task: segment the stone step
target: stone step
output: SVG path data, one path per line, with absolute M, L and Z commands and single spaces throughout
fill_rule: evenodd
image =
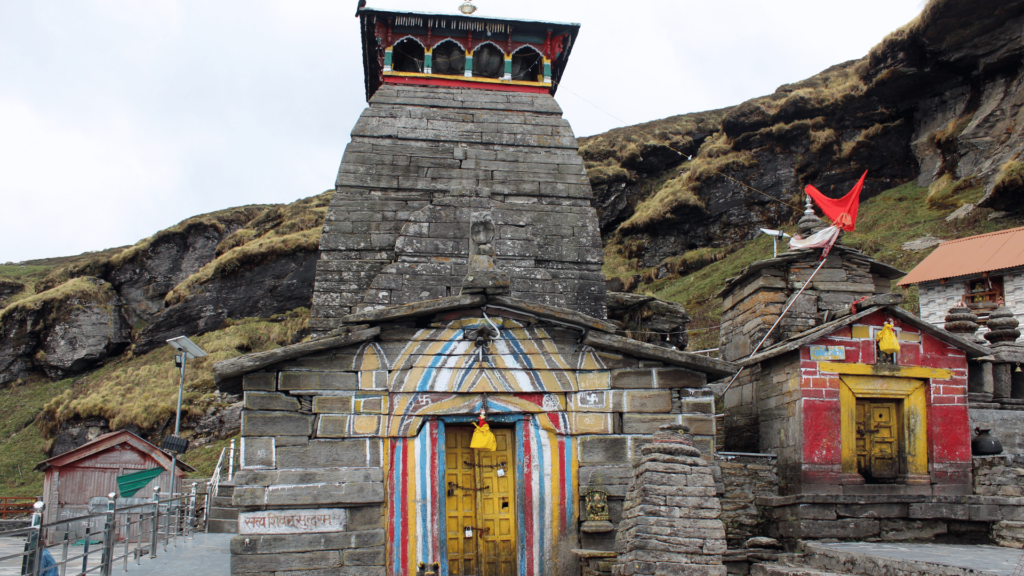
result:
M 846 572 L 832 572 L 804 566 L 792 566 L 784 564 L 772 563 L 759 563 L 751 566 L 750 571 L 750 576 L 835 576 L 845 574 L 851 574 Z
M 238 534 L 238 520 L 213 519 L 212 518 L 207 521 L 209 526 L 208 533 L 217 533 Z
M 860 542 L 835 544 L 807 542 L 805 546 L 806 555 L 797 562 L 788 563 L 802 565 L 816 570 L 867 576 L 886 576 L 910 574 L 926 574 L 940 576 L 972 576 L 1010 574 L 1020 558 L 1020 552 L 1015 549 L 976 545 L 908 543 L 904 544 Z
M 223 497 L 232 498 L 234 491 L 234 484 L 219 484 L 215 497 Z
M 210 510 L 209 519 L 232 520 L 238 520 L 238 510 L 233 508 L 225 508 L 215 507 Z
M 232 508 L 232 497 L 214 497 L 212 503 L 213 507 L 222 508 Z

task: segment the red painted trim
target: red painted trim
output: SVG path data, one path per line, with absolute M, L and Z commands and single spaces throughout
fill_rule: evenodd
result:
M 550 88 L 544 87 L 524 86 L 452 80 L 446 79 L 433 79 L 414 77 L 390 76 L 384 76 L 384 82 L 388 84 L 419 85 L 477 89 L 488 90 L 517 92 L 522 93 L 545 94 L 549 93 Z

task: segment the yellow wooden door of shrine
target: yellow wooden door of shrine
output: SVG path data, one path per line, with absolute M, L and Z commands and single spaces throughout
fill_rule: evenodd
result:
M 888 400 L 857 399 L 856 408 L 857 444 L 858 469 L 867 480 L 894 480 L 900 475 L 899 403 Z
M 492 429 L 497 442 L 497 450 L 493 452 L 476 451 L 470 448 L 473 429 L 459 428 L 448 428 L 445 433 L 446 466 L 445 485 L 447 500 L 446 516 L 449 568 L 451 576 L 512 576 L 516 574 L 514 444 L 514 435 L 510 429 Z

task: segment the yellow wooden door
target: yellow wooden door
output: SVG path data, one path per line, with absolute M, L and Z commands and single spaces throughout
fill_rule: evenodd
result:
M 892 480 L 899 476 L 900 463 L 899 406 L 897 402 L 880 400 L 858 399 L 856 406 L 856 424 L 857 428 L 856 447 L 859 472 L 869 480 Z
M 871 440 L 871 470 L 872 476 L 878 479 L 896 479 L 899 474 L 899 443 L 897 421 L 897 404 L 893 402 L 872 402 L 870 415 L 873 433 Z
M 447 529 L 449 568 L 451 576 L 514 576 L 516 568 L 514 448 L 514 436 L 511 429 L 492 429 L 497 441 L 497 450 L 491 453 L 469 449 L 473 429 L 449 428 L 446 432 L 446 457 Z

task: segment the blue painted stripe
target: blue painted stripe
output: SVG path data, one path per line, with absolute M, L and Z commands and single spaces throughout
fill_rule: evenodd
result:
M 535 528 L 535 535 L 548 534 L 551 528 L 550 518 L 548 508 L 549 504 L 545 488 L 547 483 L 544 472 L 549 469 L 548 455 L 540 435 L 548 433 L 539 426 L 539 421 L 534 420 L 535 436 L 535 450 L 538 460 L 538 470 L 535 496 L 538 500 L 539 521 Z M 535 538 L 538 545 L 537 564 L 542 571 L 547 565 L 547 543 L 545 538 Z
M 446 357 L 445 354 L 462 339 L 463 331 L 461 328 L 453 335 L 452 339 L 445 343 L 442 347 L 441 351 L 433 356 L 429 365 L 424 371 L 423 375 L 417 385 L 417 391 L 429 391 L 429 385 L 433 377 L 434 372 L 437 368 L 439 363 L 443 362 Z
M 430 557 L 429 546 L 432 533 L 428 526 L 428 519 L 430 515 L 429 504 L 429 496 L 428 465 L 430 453 L 429 443 L 429 424 L 422 427 L 418 436 L 419 452 L 416 456 L 418 469 L 416 472 L 419 478 L 417 489 L 417 497 L 419 504 L 417 512 L 420 529 L 419 545 L 419 556 L 418 561 L 428 561 Z

